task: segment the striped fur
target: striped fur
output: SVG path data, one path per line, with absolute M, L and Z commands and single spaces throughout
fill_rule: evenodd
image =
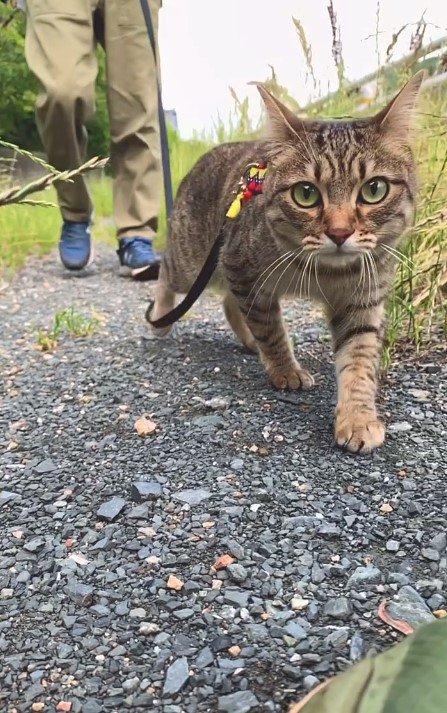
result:
M 266 160 L 268 167 L 263 194 L 245 204 L 237 220 L 225 222 L 225 243 L 213 282 L 225 291 L 224 310 L 231 327 L 245 346 L 258 352 L 273 385 L 280 389 L 310 388 L 314 382 L 311 374 L 295 359 L 282 317 L 280 303 L 285 294 L 311 298 L 324 306 L 333 337 L 338 394 L 335 422 L 335 442 L 353 452 L 367 452 L 382 444 L 385 430 L 376 413 L 377 373 L 383 335 L 384 302 L 391 286 L 399 254 L 396 248 L 414 215 L 416 185 L 415 164 L 410 147 L 411 116 L 422 78 L 417 74 L 393 101 L 374 118 L 346 121 L 302 121 L 260 86 L 270 121 L 270 134 L 264 141 L 225 144 L 202 157 L 180 186 L 170 226 L 168 246 L 162 262 L 152 317 L 156 319 L 172 309 L 176 293 L 188 292 L 223 222 L 232 194 L 247 163 Z M 361 186 L 374 177 L 381 177 L 388 184 L 388 193 L 378 204 L 366 204 L 359 199 Z M 301 181 L 311 182 L 320 191 L 321 202 L 312 208 L 302 208 L 293 197 L 294 186 Z

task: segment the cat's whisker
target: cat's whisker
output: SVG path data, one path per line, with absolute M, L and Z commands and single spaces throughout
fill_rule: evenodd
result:
M 304 265 L 299 287 L 299 293 L 300 297 L 305 298 L 306 296 L 307 295 L 303 294 L 304 282 L 307 270 L 309 265 L 312 258 L 312 253 L 309 253 L 309 254 Z
M 279 276 L 271 293 L 269 304 L 267 319 L 267 323 L 269 325 L 271 308 L 273 299 L 276 295 L 276 291 L 279 284 L 282 278 L 289 268 L 293 261 L 297 256 L 297 255 L 293 255 L 293 257 L 287 262 L 286 266 Z M 302 253 L 298 253 L 298 255 L 301 254 Z
M 288 256 L 290 256 L 294 251 L 290 250 L 285 253 L 283 253 L 269 264 L 267 268 L 264 269 L 255 282 L 247 296 L 247 300 L 249 298 L 262 278 L 276 263 L 280 262 Z
M 314 269 L 315 279 L 317 286 L 321 293 L 325 301 L 331 309 L 335 309 L 331 303 L 327 297 L 320 284 L 318 276 L 318 267 L 319 259 L 317 254 L 315 261 L 314 262 Z
M 414 267 L 414 262 L 404 254 L 388 245 L 381 244 L 380 247 L 387 253 L 394 258 L 399 262 L 412 270 Z
M 276 259 L 267 269 L 267 270 L 271 269 L 267 276 L 262 283 L 254 296 L 246 316 L 248 317 L 253 306 L 259 294 L 267 282 L 276 270 L 293 255 L 294 251 L 289 251 L 284 255 L 282 255 L 280 259 Z M 270 268 L 276 263 L 279 263 L 272 269 Z M 253 287 L 252 289 L 247 297 L 247 300 L 253 290 Z M 259 282 L 260 277 L 256 283 Z M 266 271 L 265 269 L 263 275 Z

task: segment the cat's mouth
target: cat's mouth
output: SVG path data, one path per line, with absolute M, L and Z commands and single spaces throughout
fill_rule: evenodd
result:
M 376 245 L 376 238 L 371 234 L 365 234 L 355 233 L 343 241 L 334 242 L 332 238 L 325 234 L 320 237 L 320 243 L 318 249 L 318 254 L 321 261 L 326 261 L 332 264 L 337 263 L 341 263 L 345 264 L 356 260 L 363 254 L 371 251 Z

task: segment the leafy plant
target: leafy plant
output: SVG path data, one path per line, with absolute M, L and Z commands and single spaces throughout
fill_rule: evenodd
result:
M 63 333 L 67 332 L 76 337 L 84 337 L 89 336 L 94 333 L 99 323 L 97 319 L 93 317 L 86 317 L 76 311 L 72 306 L 56 313 L 51 330 L 40 328 L 37 333 L 37 342 L 38 348 L 42 351 L 51 351 L 55 349 L 59 340 Z
M 446 677 L 447 657 L 447 620 L 445 619 L 420 627 L 415 633 L 377 657 L 367 658 L 349 670 L 329 681 L 307 697 L 303 701 L 292 706 L 288 713 L 444 713 L 447 709 L 447 681 Z

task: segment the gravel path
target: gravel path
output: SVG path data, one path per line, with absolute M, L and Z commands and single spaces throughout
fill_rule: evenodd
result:
M 325 330 L 307 308 L 287 305 L 286 315 L 303 361 L 318 375 L 316 390 L 302 395 L 274 393 L 255 357 L 244 353 L 230 334 L 214 297 L 205 297 L 170 340 L 150 340 L 142 318 L 150 288 L 118 278 L 113 251 L 101 247 L 95 264 L 83 279 L 63 273 L 55 256 L 28 265 L 0 295 L 1 344 L 0 493 L 0 711 L 71 711 L 75 713 L 134 710 L 168 713 L 285 711 L 290 700 L 373 649 L 378 651 L 400 636 L 377 618 L 378 606 L 384 597 L 394 600 L 393 616 L 424 620 L 446 605 L 446 574 L 447 374 L 445 352 L 440 345 L 427 356 L 395 364 L 384 383 L 382 409 L 389 421 L 387 445 L 373 456 L 358 458 L 333 450 L 331 436 L 334 387 L 332 360 Z M 102 315 L 99 330 L 86 339 L 65 335 L 52 355 L 36 350 L 36 327 L 49 326 L 57 310 L 73 305 L 86 314 L 93 308 Z M 139 438 L 133 424 L 144 413 L 158 425 L 154 434 Z

